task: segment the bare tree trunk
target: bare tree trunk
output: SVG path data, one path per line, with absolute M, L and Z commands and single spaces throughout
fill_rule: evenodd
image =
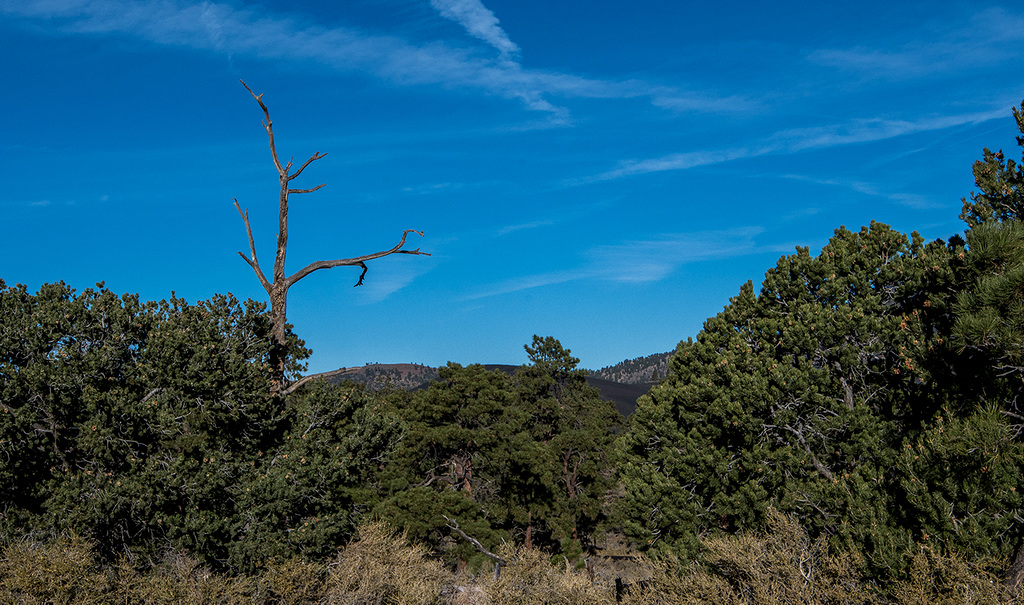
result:
M 528 515 L 528 521 L 525 533 L 524 546 L 527 549 L 533 549 L 532 536 L 532 511 Z
M 1022 540 L 1016 550 L 1012 565 L 1004 574 L 1004 583 L 1011 588 L 1016 588 L 1024 577 L 1024 540 Z
M 321 189 L 325 183 L 309 189 L 293 189 L 288 186 L 295 179 L 313 162 L 325 157 L 325 153 L 316 152 L 293 173 L 291 161 L 281 165 L 277 152 L 269 111 L 262 99 L 263 94 L 257 95 L 243 82 L 241 83 L 257 102 L 263 111 L 265 118 L 263 124 L 268 136 L 273 161 L 279 175 L 280 187 L 277 247 L 273 272 L 273 282 L 267 279 L 259 264 L 247 210 L 243 211 L 236 199 L 235 206 L 245 224 L 250 248 L 250 257 L 239 251 L 240 256 L 250 265 L 270 298 L 271 344 L 268 361 L 271 375 L 271 394 L 276 397 L 283 397 L 315 377 L 336 375 L 349 371 L 344 368 L 335 371 L 310 375 L 289 384 L 286 374 L 289 351 L 287 341 L 287 294 L 290 287 L 314 271 L 341 266 L 359 266 L 362 271 L 355 286 L 362 285 L 367 271 L 366 261 L 394 254 L 430 255 L 419 250 L 403 250 L 408 233 L 416 233 L 421 236 L 423 232 L 405 229 L 398 244 L 387 250 L 357 257 L 324 261 L 317 261 L 306 266 L 290 276 L 286 275 L 285 266 L 288 238 L 289 194 L 309 193 Z

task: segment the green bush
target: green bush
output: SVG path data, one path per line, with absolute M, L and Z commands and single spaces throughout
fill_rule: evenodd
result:
M 126 554 L 133 561 L 157 559 L 165 548 L 188 552 L 214 568 L 246 572 L 299 555 L 309 559 L 327 559 L 353 535 L 360 514 L 377 500 L 377 474 L 404 430 L 400 419 L 383 411 L 381 398 L 353 385 L 309 384 L 281 402 L 270 396 L 266 359 L 271 336 L 263 305 L 222 295 L 192 305 L 174 296 L 168 301 L 142 303 L 137 296 L 117 296 L 102 287 L 78 293 L 64 284 L 46 284 L 33 296 L 22 286 L 7 288 L 0 284 L 0 453 L 6 462 L 0 466 L 0 536 L 49 535 L 72 531 L 96 543 L 98 557 L 109 563 Z M 300 341 L 293 338 L 295 358 L 307 354 Z

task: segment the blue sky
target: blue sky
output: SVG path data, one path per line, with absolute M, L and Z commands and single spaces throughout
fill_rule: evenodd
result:
M 371 263 L 365 286 L 353 288 L 359 269 L 340 268 L 314 273 L 290 290 L 289 318 L 314 351 L 311 371 L 375 363 L 523 363 L 532 334 L 556 336 L 590 369 L 669 349 L 698 331 L 748 279 L 758 284 L 769 267 L 799 244 L 818 250 L 841 224 L 853 229 L 876 220 L 935 239 L 961 232 L 960 199 L 972 190 L 971 164 L 986 146 L 1017 154 L 1010 108 L 1024 98 L 1024 11 L 1014 2 L 756 2 L 456 0 L 358 0 L 335 2 L 132 0 L 0 0 L 0 225 L 0 279 L 32 288 L 60 279 L 81 290 L 103 280 L 111 289 L 158 301 L 174 292 L 193 302 L 224 291 L 265 301 L 265 293 L 237 251 L 247 251 L 246 234 L 231 200 L 248 208 L 261 261 L 270 269 L 276 232 L 277 183 L 258 106 L 237 80 L 266 95 L 282 159 L 326 152 L 293 186 L 328 186 L 291 200 L 289 274 L 314 261 L 355 256 L 392 247 L 406 228 L 425 231 L 412 242 L 433 256 L 392 256 Z

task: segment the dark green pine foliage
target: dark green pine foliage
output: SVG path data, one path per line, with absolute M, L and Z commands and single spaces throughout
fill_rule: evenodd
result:
M 1006 577 L 1016 583 L 1024 574 L 1024 528 L 1021 492 L 1024 488 L 1020 470 L 1024 465 L 1024 410 L 1021 406 L 1024 396 L 1024 156 L 1019 164 L 985 148 L 983 159 L 973 164 L 977 191 L 964 201 L 961 217 L 968 223 L 964 286 L 956 302 L 957 319 L 953 332 L 964 356 L 975 355 L 984 358 L 996 374 L 976 401 L 972 417 L 954 419 L 917 446 L 928 459 L 936 458 L 935 467 L 955 471 L 959 466 L 965 481 L 959 485 L 947 485 L 941 498 L 926 499 L 933 509 L 949 509 L 931 515 L 935 530 L 945 535 L 990 537 L 990 548 L 1002 557 L 1016 548 L 1016 557 Z M 1013 111 L 1019 133 L 1024 134 L 1024 102 Z M 1018 145 L 1024 149 L 1024 135 L 1016 138 Z M 964 447 L 973 440 L 977 441 L 976 447 Z M 985 531 L 971 531 L 980 524 Z
M 466 533 L 492 549 L 509 537 L 510 517 L 509 482 L 518 480 L 515 457 L 520 450 L 529 450 L 529 444 L 523 442 L 522 428 L 525 415 L 516 403 L 508 375 L 497 371 L 489 371 L 480 365 L 463 366 L 450 363 L 438 370 L 440 378 L 427 389 L 398 400 L 393 404 L 407 426 L 407 432 L 383 473 L 383 487 L 386 497 L 374 510 L 376 515 L 408 530 L 410 537 L 444 550 L 449 559 L 481 562 L 482 558 L 472 545 L 458 537 L 449 527 L 456 522 Z
M 134 455 L 150 437 L 148 422 L 118 408 L 126 396 L 133 398 L 145 386 L 136 361 L 156 320 L 154 304 L 140 304 L 135 296 L 122 300 L 107 290 L 88 290 L 76 297 L 72 289 L 62 283 L 43 285 L 35 296 L 21 286 L 0 290 L 0 450 L 4 458 L 0 468 L 0 498 L 4 534 L 61 522 L 50 502 L 67 503 L 63 516 L 72 524 L 76 518 L 90 517 L 103 524 L 98 530 L 113 535 L 139 535 L 145 540 L 154 539 L 163 532 L 133 519 L 119 519 L 115 509 L 131 507 L 132 492 L 121 498 L 104 494 L 110 465 L 121 471 L 130 470 L 139 459 Z M 133 492 L 149 492 L 151 488 L 143 483 L 123 486 Z M 150 498 L 140 506 L 153 506 L 155 498 Z
M 244 306 L 223 295 L 191 307 L 179 299 L 142 305 L 135 296 L 118 297 L 106 289 L 86 290 L 78 296 L 64 284 L 47 284 L 33 297 L 22 286 L 0 292 L 4 330 L 0 338 L 0 400 L 5 411 L 0 427 L 11 464 L 2 486 L 7 517 L 22 529 L 73 529 L 98 540 L 112 553 L 174 545 L 205 553 L 206 544 L 229 537 L 222 521 L 229 513 L 222 489 L 237 477 L 235 470 L 208 473 L 203 461 L 213 455 L 231 470 L 254 454 L 272 418 L 268 400 L 258 392 L 267 385 L 261 364 L 268 339 L 262 310 L 255 302 Z
M 899 483 L 894 490 L 907 502 L 901 522 L 916 529 L 914 537 L 917 542 L 987 562 L 993 572 L 1002 573 L 1010 567 L 1012 557 L 1020 542 L 1022 517 L 1024 513 L 1024 449 L 1020 440 L 1021 424 L 1019 419 L 1008 422 L 1005 408 L 977 397 L 958 409 L 950 407 L 941 411 L 923 431 L 907 439 L 899 453 L 894 471 Z M 990 388 L 997 383 L 989 382 Z
M 350 536 L 367 489 L 373 489 L 376 471 L 401 431 L 396 418 L 372 409 L 380 404 L 358 391 L 337 391 L 320 384 L 293 395 L 283 409 L 269 397 L 268 369 L 269 327 L 262 304 L 221 295 L 193 305 L 175 297 L 159 303 L 140 303 L 137 296 L 117 296 L 102 287 L 77 294 L 65 284 L 47 284 L 33 296 L 22 286 L 0 289 L 0 531 L 7 536 L 72 530 L 97 542 L 105 556 L 131 555 L 143 561 L 169 548 L 191 552 L 220 567 L 249 570 L 279 557 L 323 556 Z M 292 335 L 293 370 L 306 352 L 300 341 Z
M 410 536 L 443 550 L 450 559 L 474 563 L 484 560 L 471 545 L 451 529 L 454 524 L 493 551 L 504 539 L 545 547 L 576 560 L 601 519 L 601 503 L 610 482 L 609 459 L 613 428 L 622 422 L 611 403 L 600 400 L 598 392 L 587 385 L 584 371 L 577 369 L 578 360 L 554 338 L 535 337 L 532 346 L 525 347 L 532 363 L 521 367 L 513 376 L 476 365 L 464 367 L 451 363 L 440 369 L 440 379 L 426 389 L 405 398 L 397 397 L 393 405 L 409 428 L 383 474 L 386 497 L 376 508 L 374 513 L 409 530 Z
M 296 554 L 313 560 L 329 558 L 353 536 L 360 520 L 379 499 L 380 471 L 404 435 L 404 423 L 388 407 L 381 394 L 364 391 L 364 386 L 350 383 L 334 386 L 320 379 L 289 396 L 287 409 L 277 418 L 280 424 L 276 440 L 249 460 L 237 482 L 224 488 L 234 503 L 230 542 L 222 546 L 231 561 L 245 562 L 251 569 L 269 561 L 286 560 Z
M 971 194 L 970 200 L 965 199 L 961 216 L 970 227 L 966 234 L 971 285 L 958 297 L 956 333 L 962 345 L 986 350 L 997 357 L 1003 373 L 1021 374 L 1024 355 L 1024 222 L 1024 156 L 1020 165 L 1004 157 L 1002 150 L 994 153 L 985 148 L 983 159 L 975 163 L 973 170 L 978 191 Z M 1013 112 L 1019 131 L 1024 135 L 1024 101 L 1020 110 L 1014 107 Z M 1024 136 L 1018 136 L 1017 143 L 1024 149 Z
M 602 503 L 610 484 L 610 460 L 613 438 L 612 430 L 621 423 L 621 417 L 610 402 L 602 401 L 597 390 L 586 383 L 586 371 L 577 368 L 579 361 L 553 337 L 541 337 L 534 335 L 532 345 L 524 346 L 531 363 L 520 368 L 514 379 L 521 407 L 530 415 L 524 428 L 529 436 L 530 450 L 519 451 L 525 485 L 517 486 L 517 493 L 530 495 L 518 508 L 518 521 L 523 524 L 522 511 L 526 512 L 526 535 L 528 543 L 548 541 L 561 553 L 573 560 L 579 557 L 602 518 Z
M 911 542 L 921 536 L 913 522 L 907 525 L 903 497 L 894 489 L 900 479 L 892 472 L 905 438 L 919 432 L 958 387 L 949 340 L 951 249 L 939 241 L 926 246 L 918 235 L 908 237 L 876 222 L 856 233 L 840 228 L 816 258 L 802 247 L 768 271 L 759 296 L 749 281 L 718 316 L 709 319 L 696 339 L 679 344 L 668 376 L 639 401 L 637 411 L 618 444 L 620 476 L 627 492 L 621 506 L 626 530 L 642 547 L 693 557 L 699 550 L 699 535 L 764 527 L 769 506 L 797 516 L 812 533 L 826 532 L 867 555 L 876 568 L 897 567 Z
M 983 159 L 975 162 L 973 169 L 975 183 L 979 190 L 970 194 L 970 201 L 963 199 L 963 210 L 960 217 L 972 228 L 985 223 L 1000 222 L 1024 218 L 1024 159 L 1020 165 L 1012 159 L 1006 159 L 1002 150 L 993 153 L 986 147 L 983 151 Z M 1024 135 L 1024 101 L 1019 109 L 1013 107 L 1012 111 L 1019 132 Z M 1018 146 L 1024 147 L 1024 136 L 1016 136 Z

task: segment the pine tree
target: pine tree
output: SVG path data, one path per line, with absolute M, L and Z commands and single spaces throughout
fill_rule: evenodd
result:
M 1001 150 L 995 153 L 985 148 L 983 158 L 974 165 L 975 183 L 979 190 L 963 201 L 962 217 L 969 226 L 966 236 L 965 286 L 957 298 L 955 335 L 965 355 L 985 356 L 996 374 L 980 403 L 986 406 L 975 422 L 962 430 L 977 435 L 984 444 L 984 460 L 973 460 L 975 476 L 990 477 L 989 493 L 982 497 L 983 502 L 971 502 L 966 510 L 961 506 L 960 521 L 976 507 L 997 511 L 1001 519 L 1020 519 L 1021 508 L 1019 471 L 1023 446 L 1020 437 L 1024 424 L 1024 411 L 1020 407 L 1024 389 L 1024 155 L 1020 164 L 1006 158 Z M 1024 576 L 1024 529 L 1014 523 L 996 523 L 1002 549 L 1016 548 L 1014 560 L 1006 572 L 1007 583 L 1018 584 Z M 945 465 L 958 464 L 973 466 L 966 461 L 977 458 L 976 449 L 966 453 L 951 445 L 948 450 L 956 456 Z M 1024 135 L 1024 105 L 1013 109 L 1018 131 Z M 1007 465 L 1018 470 L 1007 473 L 999 472 Z M 1017 136 L 1017 144 L 1024 149 L 1024 136 Z M 991 491 L 998 495 L 992 502 Z M 958 535 L 961 527 L 954 522 Z
M 577 368 L 578 360 L 554 338 L 536 338 L 526 347 L 531 363 L 520 367 L 513 376 L 476 365 L 464 367 L 451 363 L 440 369 L 440 379 L 427 388 L 393 404 L 409 429 L 383 474 L 386 496 L 374 512 L 406 528 L 411 536 L 444 551 L 451 558 L 466 561 L 482 560 L 474 546 L 461 539 L 454 526 L 493 550 L 504 540 L 516 540 L 532 547 L 548 547 L 575 560 L 582 552 L 602 515 L 601 504 L 609 483 L 609 458 L 613 430 L 620 418 L 611 403 L 601 401 L 597 390 L 587 385 L 584 371 Z
M 492 549 L 510 537 L 509 481 L 518 481 L 517 458 L 530 449 L 522 440 L 525 415 L 517 405 L 508 375 L 498 371 L 490 371 L 478 364 L 466 366 L 450 363 L 439 369 L 439 378 L 428 389 L 414 393 L 406 399 L 396 398 L 392 404 L 407 426 L 407 432 L 383 472 L 384 499 L 374 508 L 374 513 L 406 529 L 410 537 L 445 551 L 448 558 L 466 561 L 480 559 L 473 546 L 463 541 L 453 541 L 449 518 L 470 535 Z
M 579 360 L 555 338 L 534 336 L 531 344 L 524 347 L 531 362 L 517 370 L 514 380 L 520 405 L 530 414 L 526 426 L 537 453 L 527 464 L 539 493 L 524 504 L 528 514 L 527 534 L 532 542 L 537 529 L 546 534 L 566 556 L 575 559 L 579 557 L 602 516 L 602 500 L 610 485 L 606 471 L 609 467 L 614 428 L 619 424 L 619 415 L 611 403 L 601 400 L 597 389 L 586 384 L 586 371 L 577 368 Z
M 964 199 L 962 217 L 970 227 L 966 234 L 971 285 L 960 295 L 957 305 L 958 316 L 955 332 L 963 345 L 982 348 L 996 355 L 1004 373 L 1022 374 L 1024 351 L 1024 221 L 1024 155 L 1021 164 L 1005 158 L 1002 151 L 994 153 L 985 148 L 983 159 L 974 164 L 975 181 L 980 191 L 972 193 L 969 201 Z M 1020 110 L 1014 108 L 1013 113 L 1022 136 L 1017 136 L 1017 142 L 1024 150 L 1024 101 Z
M 174 296 L 168 301 L 142 302 L 134 295 L 117 296 L 103 287 L 78 293 L 64 284 L 46 284 L 33 296 L 22 286 L 0 290 L 0 455 L 0 532 L 6 537 L 72 531 L 95 542 L 104 557 L 135 556 L 145 560 L 168 548 L 186 551 L 220 568 L 250 570 L 279 558 L 328 556 L 352 534 L 359 512 L 379 485 L 376 475 L 402 431 L 398 419 L 374 408 L 380 404 L 358 390 L 317 384 L 291 396 L 283 410 L 271 399 L 266 368 L 271 344 L 270 324 L 262 304 L 222 295 L 192 305 Z M 291 334 L 290 350 L 302 357 L 306 348 Z
M 840 228 L 816 258 L 805 247 L 782 259 L 766 275 L 759 296 L 749 281 L 718 316 L 709 319 L 695 341 L 681 342 L 672 361 L 669 376 L 642 398 L 619 444 L 620 472 L 627 494 L 622 503 L 627 533 L 645 547 L 692 556 L 698 552 L 699 535 L 763 527 L 769 507 L 796 515 L 813 534 L 827 532 L 867 555 L 877 567 L 897 566 L 915 530 L 900 525 L 890 488 L 897 480 L 892 471 L 902 439 L 930 418 L 943 401 L 951 352 L 948 340 L 950 249 L 939 241 L 926 246 L 918 235 L 907 237 L 879 223 L 856 233 Z

